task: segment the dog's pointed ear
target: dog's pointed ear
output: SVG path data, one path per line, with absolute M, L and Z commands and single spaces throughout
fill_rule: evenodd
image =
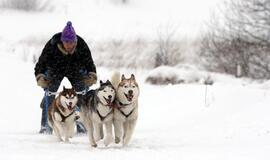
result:
M 111 83 L 108 79 L 106 82 L 107 84 L 111 84 Z
M 134 74 L 131 74 L 131 80 L 135 80 L 135 78 Z
M 63 91 L 66 90 L 65 86 L 63 86 Z
M 124 75 L 125 74 L 122 74 L 121 78 L 121 82 L 122 81 L 126 79 Z

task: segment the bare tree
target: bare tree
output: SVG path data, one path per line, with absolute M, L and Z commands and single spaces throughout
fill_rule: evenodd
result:
M 155 54 L 156 52 L 155 61 L 155 67 L 157 67 L 163 65 L 175 65 L 179 63 L 183 58 L 182 56 L 183 48 L 185 44 L 180 44 L 181 42 L 174 39 L 174 38 L 176 34 L 176 29 L 169 26 L 167 26 L 165 30 L 165 31 L 158 30 L 158 38 L 156 41 L 156 49 Z
M 201 48 L 201 54 L 210 69 L 217 71 L 226 72 L 226 73 L 235 74 L 241 65 L 242 74 L 243 76 L 255 78 L 270 78 L 270 65 L 268 65 L 270 61 L 270 53 L 269 55 L 270 47 L 270 0 L 232 0 L 224 5 L 227 7 L 222 11 L 223 21 L 217 18 L 213 18 L 214 20 L 209 24 L 210 28 L 203 38 Z

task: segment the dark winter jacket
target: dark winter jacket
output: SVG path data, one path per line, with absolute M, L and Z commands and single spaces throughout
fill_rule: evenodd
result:
M 82 70 L 87 73 L 91 72 L 95 72 L 96 74 L 96 68 L 94 63 L 92 59 L 91 53 L 86 43 L 82 38 L 77 35 L 77 45 L 75 50 L 73 54 L 64 54 L 62 50 L 61 52 L 58 45 L 62 46 L 62 43 L 60 39 L 61 35 L 61 33 L 57 33 L 49 40 L 45 46 L 39 59 L 35 67 L 35 77 L 39 74 L 45 74 L 46 71 L 51 72 L 49 73 L 56 76 L 59 75 L 64 76 L 68 75 L 79 76 L 79 75 Z

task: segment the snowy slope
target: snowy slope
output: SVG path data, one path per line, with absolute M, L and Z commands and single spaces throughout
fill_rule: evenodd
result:
M 135 37 L 139 37 L 151 39 L 155 39 L 159 30 L 164 30 L 164 31 L 177 29 L 177 34 L 189 36 L 194 36 L 202 30 L 202 25 L 209 19 L 211 11 L 215 6 L 224 0 L 210 0 L 206 1 L 192 0 L 187 1 L 185 0 L 128 0 L 131 2 L 126 5 L 123 5 L 116 2 L 121 0 L 81 0 L 77 1 L 71 0 L 50 0 L 50 5 L 53 9 L 52 11 L 42 12 L 30 12 L 12 11 L 0 8 L 0 19 L 6 23 L 0 24 L 3 30 L 15 31 L 13 32 L 2 32 L 4 36 L 8 36 L 13 39 L 20 39 L 27 38 L 26 35 L 36 37 L 53 34 L 54 32 L 63 30 L 63 25 L 58 24 L 65 24 L 67 20 L 71 20 L 74 24 L 76 30 L 80 35 L 84 35 L 88 40 L 105 40 L 109 38 L 122 39 L 129 39 Z
M 39 56 L 44 45 L 53 34 L 62 31 L 67 21 L 71 20 L 76 31 L 80 35 L 86 40 L 92 50 L 98 54 L 93 54 L 93 58 L 96 60 L 97 64 L 103 64 L 102 59 L 105 57 L 114 57 L 113 52 L 119 43 L 125 41 L 123 49 L 131 44 L 135 46 L 131 50 L 137 51 L 138 59 L 135 64 L 149 62 L 156 52 L 154 44 L 161 34 L 165 36 L 169 33 L 174 32 L 173 40 L 185 41 L 180 46 L 189 46 L 182 52 L 187 54 L 187 57 L 192 57 L 195 49 L 191 48 L 192 43 L 202 31 L 205 23 L 209 18 L 212 9 L 223 0 L 210 0 L 206 1 L 194 0 L 131 0 L 126 6 L 116 2 L 121 0 L 50 0 L 50 4 L 53 9 L 52 11 L 36 12 L 25 12 L 0 8 L 0 19 L 1 23 L 0 38 L 0 50 L 4 50 L 1 54 L 11 53 L 16 56 L 30 62 L 36 59 L 32 56 Z M 128 53 L 124 52 L 127 57 L 132 57 L 132 53 Z M 146 44 L 140 46 L 135 42 Z M 136 60 L 130 58 L 131 64 Z M 193 58 L 187 58 L 190 62 Z M 109 62 L 105 62 L 108 67 Z M 148 64 L 144 67 L 152 66 Z
M 0 160 L 45 160 L 62 159 L 69 160 L 99 159 L 136 160 L 140 159 L 173 160 L 269 160 L 270 156 L 268 152 L 270 148 L 270 111 L 269 107 L 270 99 L 270 81 L 263 84 L 253 83 L 243 79 L 233 79 L 233 77 L 218 74 L 213 76 L 216 83 L 212 86 L 207 86 L 196 84 L 189 84 L 161 86 L 154 86 L 144 83 L 145 78 L 148 74 L 148 70 L 134 71 L 127 69 L 121 69 L 127 73 L 134 72 L 138 79 L 141 88 L 139 118 L 130 146 L 123 148 L 118 145 L 113 144 L 107 148 L 102 145 L 95 149 L 90 147 L 87 136 L 77 136 L 73 138 L 71 144 L 59 143 L 53 135 L 39 135 L 41 110 L 39 104 L 43 94 L 42 88 L 37 87 L 33 73 L 32 55 L 39 55 L 43 46 L 53 33 L 62 30 L 67 20 L 72 20 L 77 32 L 85 38 L 91 47 L 98 41 L 104 41 L 114 39 L 130 39 L 143 38 L 152 40 L 157 38 L 157 31 L 178 28 L 177 35 L 194 37 L 201 30 L 201 25 L 209 15 L 209 9 L 221 0 L 200 1 L 196 0 L 133 0 L 126 6 L 114 3 L 118 0 L 80 0 L 80 2 L 72 0 L 51 0 L 56 9 L 52 12 L 43 12 L 39 13 L 14 11 L 0 9 L 1 28 L 0 33 L 0 70 L 1 76 L 0 83 L 1 92 L 0 133 Z M 110 77 L 112 70 L 98 66 L 98 75 L 102 80 Z M 93 57 L 95 61 L 101 61 L 98 53 L 94 52 Z M 69 82 L 63 81 L 64 86 L 69 86 Z M 188 73 L 188 77 L 193 75 L 188 71 L 184 72 L 180 73 Z
M 219 83 L 212 86 L 208 86 L 206 96 L 205 93 L 205 86 L 193 84 L 183 85 L 153 86 L 143 83 L 142 78 L 139 78 L 141 88 L 139 118 L 130 146 L 123 148 L 118 145 L 113 144 L 107 148 L 100 143 L 99 147 L 95 149 L 90 147 L 87 136 L 77 136 L 73 138 L 71 144 L 59 143 L 53 135 L 40 135 L 38 134 L 41 111 L 39 107 L 39 102 L 42 96 L 43 91 L 35 85 L 35 81 L 33 75 L 33 65 L 22 62 L 18 60 L 12 60 L 8 57 L 1 56 L 0 61 L 1 85 L 1 104 L 2 109 L 0 113 L 0 159 L 11 160 L 20 159 L 30 160 L 34 159 L 49 160 L 61 158 L 62 159 L 115 159 L 119 160 L 124 159 L 132 160 L 143 159 L 149 159 L 192 160 L 196 159 L 203 160 L 242 160 L 269 159 L 270 140 L 269 113 L 270 92 L 258 84 L 225 84 Z M 99 76 L 104 79 L 109 77 L 111 72 L 104 68 L 99 68 Z M 144 74 L 136 73 L 137 77 L 144 77 Z M 64 82 L 65 85 L 70 85 Z

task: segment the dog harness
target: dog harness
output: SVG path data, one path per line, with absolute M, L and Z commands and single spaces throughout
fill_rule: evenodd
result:
M 102 116 L 98 110 L 97 108 L 96 111 L 101 120 L 102 121 L 113 112 L 113 109 L 111 109 L 111 110 L 106 116 Z M 112 108 L 115 106 L 113 105 L 107 105 L 109 104 L 106 105 L 102 103 L 98 97 L 97 98 L 99 103 L 100 103 L 104 106 L 108 106 L 108 107 Z
M 132 114 L 135 109 L 134 107 L 128 114 L 126 114 L 120 109 L 125 107 L 131 104 L 124 104 L 120 102 L 117 103 L 119 104 L 118 106 L 116 102 L 114 107 L 120 111 L 122 115 L 123 115 L 127 118 Z
M 56 104 L 58 106 L 55 111 L 60 114 L 62 120 L 61 121 L 61 122 L 65 122 L 66 119 L 72 115 L 75 111 L 74 109 L 70 114 L 69 114 L 66 116 L 65 116 L 61 113 L 60 109 L 61 108 L 64 108 L 61 106 L 59 106 Z M 60 107 L 60 108 L 59 108 L 59 107 Z
M 72 115 L 75 111 L 74 111 L 69 114 L 70 115 L 65 116 L 61 114 L 60 113 L 62 120 L 61 122 L 65 122 L 66 119 Z
M 100 117 L 101 121 L 102 121 L 107 117 L 113 112 L 113 109 L 111 109 L 111 110 L 106 116 L 102 116 L 99 112 L 100 111 L 96 110 L 99 117 Z

